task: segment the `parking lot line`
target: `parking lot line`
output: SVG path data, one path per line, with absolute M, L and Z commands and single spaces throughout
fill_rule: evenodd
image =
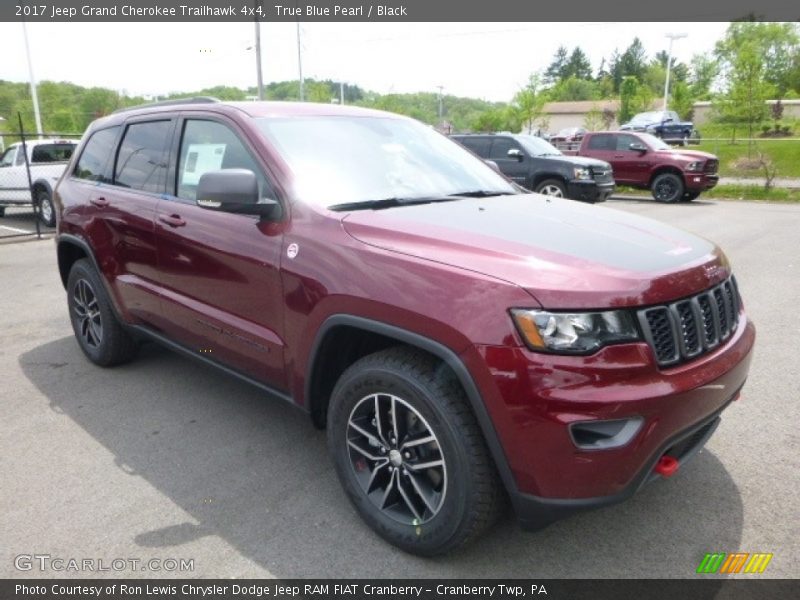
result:
M 18 233 L 30 234 L 34 233 L 33 231 L 29 231 L 29 230 L 11 227 L 3 225 L 0 225 L 0 229 L 3 229 Z

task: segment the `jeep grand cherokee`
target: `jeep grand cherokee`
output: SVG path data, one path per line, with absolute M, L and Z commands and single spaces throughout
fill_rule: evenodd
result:
M 622 500 L 654 478 L 669 476 L 706 441 L 746 379 L 755 329 L 745 315 L 728 261 L 717 245 L 693 235 L 633 214 L 522 192 L 471 153 L 417 121 L 383 112 L 320 104 L 224 103 L 198 99 L 125 110 L 93 122 L 57 187 L 57 257 L 78 347 L 97 365 L 112 366 L 133 358 L 139 339 L 152 339 L 243 379 L 307 412 L 315 425 L 327 429 L 330 453 L 345 492 L 361 516 L 385 539 L 408 551 L 428 556 L 455 548 L 490 526 L 508 496 L 522 524 L 536 529 L 574 511 Z

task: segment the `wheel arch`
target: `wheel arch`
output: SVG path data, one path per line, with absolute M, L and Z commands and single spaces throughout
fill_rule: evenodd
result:
M 567 180 L 564 175 L 556 172 L 545 172 L 541 173 L 536 173 L 532 176 L 531 181 L 531 190 L 533 190 L 541 183 L 547 180 L 551 179 L 559 181 L 563 185 L 566 191 L 567 184 Z
M 662 174 L 666 173 L 670 173 L 675 175 L 679 177 L 685 186 L 686 182 L 683 171 L 676 167 L 672 165 L 664 165 L 658 167 L 652 172 L 648 181 L 647 189 L 651 188 L 655 178 Z
M 40 178 L 33 182 L 31 187 L 34 192 L 38 190 L 43 190 L 47 191 L 52 200 L 53 194 L 53 189 L 50 183 L 45 179 Z
M 516 491 L 516 484 L 495 428 L 472 376 L 458 354 L 448 347 L 435 340 L 414 332 L 381 322 L 349 314 L 337 314 L 327 318 L 319 329 L 312 346 L 304 392 L 312 421 L 317 428 L 324 428 L 330 396 L 338 376 L 355 360 L 371 352 L 359 353 L 352 361 L 352 350 L 341 351 L 339 344 L 345 334 L 361 336 L 361 346 L 352 339 L 347 342 L 362 350 L 372 343 L 375 351 L 392 345 L 403 344 L 422 350 L 439 359 L 451 369 L 464 390 L 470 407 L 477 421 L 495 465 L 506 489 L 513 498 Z M 372 339 L 365 343 L 363 339 Z

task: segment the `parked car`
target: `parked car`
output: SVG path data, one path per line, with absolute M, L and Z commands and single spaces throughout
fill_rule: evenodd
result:
M 550 135 L 549 140 L 552 144 L 561 143 L 565 143 L 580 142 L 588 131 L 584 128 L 580 127 L 572 127 L 570 128 L 565 128 L 560 130 L 556 133 Z
M 713 188 L 718 182 L 719 159 L 713 154 L 694 150 L 690 151 L 673 149 L 663 141 L 649 134 L 629 132 L 594 132 L 586 134 L 576 155 L 608 161 L 613 166 L 615 181 L 621 185 L 650 190 L 655 200 L 665 202 L 692 201 L 704 191 Z
M 201 99 L 127 109 L 93 122 L 56 189 L 58 267 L 77 344 L 90 361 L 105 368 L 133 359 L 139 339 L 152 339 L 306 410 L 315 426 L 325 428 L 334 469 L 354 509 L 383 538 L 409 552 L 426 555 L 445 552 L 473 539 L 493 523 L 508 496 L 523 526 L 536 529 L 576 511 L 624 500 L 650 481 L 670 475 L 706 442 L 746 380 L 755 334 L 724 253 L 712 242 L 645 217 L 524 192 L 459 145 L 411 118 L 349 106 L 258 102 L 222 103 Z M 252 476 L 250 458 L 240 476 Z M 291 447 L 279 459 L 291 461 Z
M 70 140 L 31 140 L 24 143 L 27 150 L 31 181 L 29 182 L 22 142 L 10 145 L 0 157 L 0 217 L 8 206 L 30 206 L 34 201 L 38 204 L 40 220 L 49 227 L 55 226 L 55 212 L 52 202 L 52 190 L 65 168 L 78 142 Z
M 548 142 L 535 135 L 510 134 L 480 134 L 456 135 L 450 136 L 483 159 L 493 161 L 504 174 L 516 183 L 528 189 L 542 194 L 573 199 L 592 203 L 605 201 L 614 191 L 614 180 L 611 166 L 604 161 L 564 155 Z
M 675 111 L 651 111 L 637 114 L 627 123 L 621 125 L 620 130 L 625 131 L 631 131 L 648 133 L 668 142 L 679 143 L 685 146 L 692 142 L 694 138 L 699 140 L 699 136 L 693 136 L 694 127 L 692 122 L 682 121 Z

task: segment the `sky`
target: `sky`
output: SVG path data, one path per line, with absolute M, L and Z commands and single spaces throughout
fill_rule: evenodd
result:
M 445 94 L 508 102 L 532 74 L 547 67 L 559 45 L 580 45 L 598 69 L 602 57 L 608 59 L 615 48 L 622 52 L 638 35 L 650 57 L 669 46 L 665 33 L 687 33 L 687 37 L 675 41 L 672 52 L 678 61 L 688 62 L 694 54 L 709 53 L 728 27 L 723 23 L 300 23 L 302 66 L 304 77 L 340 80 L 380 93 L 435 92 L 441 85 Z M 157 95 L 221 85 L 245 88 L 256 84 L 254 23 L 28 23 L 27 29 L 35 78 L 111 88 L 132 95 Z M 296 23 L 261 23 L 263 74 L 265 82 L 298 79 L 297 30 Z M 4 50 L 0 68 L 0 80 L 28 81 L 22 23 L 1 22 L 0 29 Z

